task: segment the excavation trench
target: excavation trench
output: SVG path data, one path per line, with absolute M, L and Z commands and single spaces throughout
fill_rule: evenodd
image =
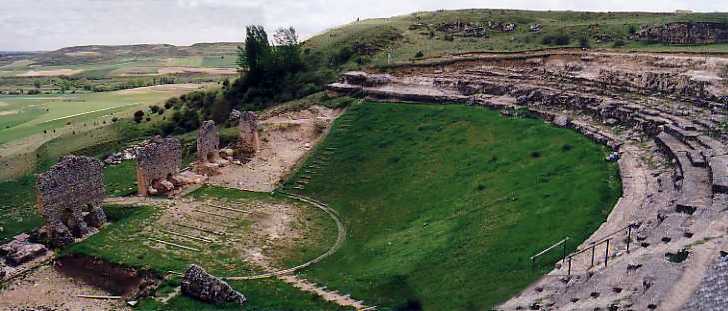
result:
M 151 271 L 139 270 L 110 263 L 101 259 L 80 255 L 73 255 L 62 257 L 55 262 L 54 269 L 66 276 L 83 282 L 89 285 L 103 290 L 113 296 L 120 296 L 126 299 L 136 298 L 146 296 L 150 293 L 161 283 L 161 279 Z

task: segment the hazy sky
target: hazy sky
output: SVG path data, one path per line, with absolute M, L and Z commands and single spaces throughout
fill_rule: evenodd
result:
M 636 11 L 673 11 L 677 9 L 691 9 L 697 11 L 728 11 L 728 0 L 603 0 L 599 1 L 559 0 L 491 0 L 487 1 L 461 0 L 119 0 L 0 0 L 0 50 L 47 50 L 76 45 L 101 44 L 167 43 L 179 45 L 187 45 L 198 42 L 242 41 L 242 28 L 249 24 L 262 24 L 269 28 L 292 25 L 305 37 L 323 31 L 328 28 L 349 22 L 357 18 L 384 17 L 426 10 L 468 8 L 505 8 L 547 10 Z

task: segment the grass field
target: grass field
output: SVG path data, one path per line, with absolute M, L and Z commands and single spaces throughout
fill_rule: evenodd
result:
M 103 259 L 108 262 L 141 269 L 146 269 L 162 275 L 169 271 L 183 272 L 189 264 L 194 263 L 201 265 L 209 272 L 218 276 L 232 276 L 249 275 L 260 271 L 248 265 L 236 252 L 234 248 L 212 245 L 208 246 L 188 241 L 178 242 L 201 248 L 202 252 L 192 252 L 163 248 L 150 247 L 146 240 L 149 236 L 148 230 L 139 230 L 152 226 L 163 211 L 158 207 L 142 207 L 106 206 L 107 215 L 111 223 L 106 229 L 84 241 L 63 250 L 63 255 L 84 255 Z M 246 310 L 340 310 L 335 306 L 309 294 L 301 292 L 286 284 L 274 279 L 264 279 L 251 281 L 236 281 L 229 283 L 247 296 L 249 300 L 245 307 Z M 283 250 L 277 255 L 284 259 L 281 263 L 299 264 L 320 254 L 332 244 L 336 228 L 326 214 L 312 207 L 303 209 L 306 218 L 314 224 L 308 239 L 296 244 L 294 249 Z M 195 199 L 217 199 L 255 204 L 269 202 L 286 202 L 290 204 L 303 205 L 301 203 L 263 193 L 253 193 L 213 187 L 204 187 L 189 195 Z M 235 305 L 214 307 L 180 295 L 164 306 L 152 299 L 145 299 L 137 309 L 142 310 L 239 310 Z M 173 278 L 165 283 L 161 288 L 179 286 L 179 278 Z M 251 229 L 243 221 L 238 229 L 243 231 Z M 175 240 L 172 235 L 160 238 Z
M 620 194 L 621 188 L 616 165 L 604 161 L 605 150 L 574 131 L 556 128 L 537 119 L 504 119 L 497 112 L 459 105 L 367 104 L 356 105 L 337 121 L 331 133 L 299 172 L 285 185 L 287 190 L 304 174 L 311 174 L 311 180 L 302 193 L 326 202 L 340 213 L 348 228 L 348 241 L 336 254 L 304 273 L 306 277 L 388 310 L 420 305 L 426 310 L 484 310 L 518 292 L 549 269 L 548 263 L 532 272 L 528 257 L 568 235 L 574 242 L 568 245 L 572 250 L 603 221 Z M 335 148 L 332 155 L 324 155 L 328 148 Z
M 420 12 L 388 18 L 367 19 L 338 27 L 313 37 L 305 42 L 306 47 L 323 53 L 334 54 L 344 47 L 368 46 L 376 48 L 375 53 L 363 57 L 365 64 L 382 65 L 387 63 L 387 52 L 391 52 L 392 62 L 409 62 L 416 58 L 416 54 L 421 51 L 424 58 L 434 57 L 471 51 L 482 51 L 501 52 L 530 50 L 551 47 L 580 47 L 580 38 L 587 38 L 591 48 L 614 48 L 614 41 L 621 40 L 626 44 L 618 50 L 718 52 L 728 52 L 728 44 L 690 46 L 655 44 L 648 44 L 630 40 L 630 30 L 639 29 L 641 25 L 657 24 L 678 21 L 709 21 L 724 22 L 728 21 L 728 13 L 697 13 L 689 14 L 626 12 L 527 11 L 517 10 L 482 9 L 468 9 L 448 11 Z M 488 29 L 488 38 L 468 38 L 455 36 L 452 40 L 446 40 L 444 32 L 437 31 L 435 26 L 444 23 L 467 22 L 485 24 L 489 21 L 508 23 L 517 23 L 515 32 L 500 32 Z M 543 43 L 544 36 L 567 35 L 571 40 L 567 45 L 548 45 Z M 539 33 L 531 33 L 528 27 L 533 24 L 542 24 L 544 29 Z M 416 24 L 429 25 L 430 29 L 412 27 Z M 610 40 L 597 41 L 596 37 L 608 36 Z

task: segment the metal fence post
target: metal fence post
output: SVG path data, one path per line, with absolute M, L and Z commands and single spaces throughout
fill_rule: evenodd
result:
M 595 254 L 595 249 L 596 245 L 594 244 L 593 243 L 592 248 L 591 263 L 590 268 L 594 266 Z
M 606 241 L 605 256 L 605 260 L 604 264 L 606 268 L 607 265 L 609 252 L 609 244 L 611 239 L 607 239 Z
M 567 275 L 570 276 L 572 263 L 572 256 L 569 256 L 568 267 L 568 271 Z
M 628 227 L 628 235 L 626 245 L 626 251 L 628 254 L 630 250 L 631 236 L 632 226 L 631 223 Z

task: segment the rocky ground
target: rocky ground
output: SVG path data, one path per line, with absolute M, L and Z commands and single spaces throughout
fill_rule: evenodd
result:
M 241 166 L 237 165 L 232 165 L 222 168 L 220 175 L 210 177 L 209 183 L 251 191 L 271 192 L 291 172 L 308 151 L 312 149 L 322 136 L 328 129 L 335 118 L 341 114 L 342 110 L 334 110 L 320 106 L 313 106 L 301 111 L 285 112 L 265 117 L 259 121 L 260 146 L 257 153 Z

